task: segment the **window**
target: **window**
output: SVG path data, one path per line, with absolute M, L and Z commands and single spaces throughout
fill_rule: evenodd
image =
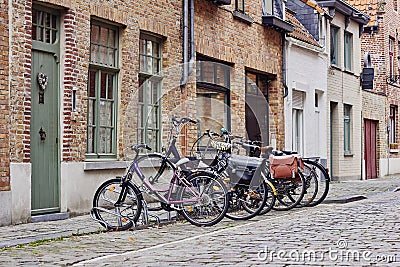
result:
M 352 34 L 348 32 L 344 32 L 344 66 L 345 70 L 352 70 Z
M 230 130 L 230 67 L 224 64 L 209 60 L 198 55 L 198 60 L 196 72 L 197 77 L 196 86 L 196 92 L 197 96 L 196 101 L 197 116 L 200 120 L 200 132 L 203 132 L 207 129 L 217 131 L 223 127 Z
M 315 108 L 318 108 L 319 106 L 319 95 L 316 91 L 315 93 Z
M 394 70 L 394 39 L 390 37 L 389 40 L 389 63 L 390 61 L 389 72 L 391 77 L 395 75 Z
M 273 15 L 274 13 L 274 7 L 273 9 L 274 4 L 273 0 L 263 0 L 263 15 Z
M 398 73 L 400 73 L 400 57 L 399 59 L 400 53 L 400 41 L 397 46 L 397 61 L 398 65 L 397 63 L 398 69 Z
M 293 137 L 293 141 L 292 150 L 297 152 L 303 155 L 303 110 L 297 109 L 293 109 L 293 134 L 292 132 Z
M 269 126 L 269 113 L 268 98 L 269 92 L 268 92 L 270 81 L 274 79 L 273 75 L 268 74 L 255 72 L 247 70 L 245 80 L 245 118 L 247 137 L 249 140 L 256 141 L 260 141 L 264 144 L 269 144 L 270 127 Z
M 88 157 L 116 157 L 116 113 L 117 87 L 118 61 L 118 28 L 94 21 L 91 24 L 90 51 L 90 58 L 88 86 L 88 114 L 87 137 L 87 149 Z
M 333 26 L 331 26 L 330 31 L 330 56 L 331 64 L 334 65 L 338 66 L 339 62 L 338 59 L 338 41 L 339 35 L 338 37 L 339 29 L 340 28 Z
M 139 68 L 139 81 L 138 104 L 138 143 L 145 143 L 158 152 L 161 148 L 161 99 L 160 100 L 162 76 L 161 78 L 160 73 L 162 69 L 161 55 L 162 43 L 162 39 L 152 35 L 141 34 L 139 42 L 139 55 L 140 59 Z
M 397 121 L 396 120 L 397 110 L 397 106 L 390 106 L 390 114 L 389 118 L 390 122 L 389 127 L 389 135 L 390 133 L 389 139 L 389 143 L 397 143 L 396 136 L 396 129 L 397 129 L 396 125 Z
M 235 8 L 238 12 L 239 10 L 240 12 L 245 13 L 245 0 L 235 0 Z
M 346 104 L 344 106 L 344 154 L 347 155 L 351 154 L 351 106 Z
M 397 1 L 399 0 L 393 0 L 393 7 L 396 12 L 398 8 L 397 5 Z
M 58 19 L 56 15 L 48 13 L 47 12 L 38 10 L 33 8 L 32 11 L 32 40 L 42 42 L 49 44 L 54 44 L 57 42 L 58 34 Z
M 292 93 L 292 121 L 293 125 L 292 130 L 292 150 L 297 152 L 301 154 L 303 153 L 303 111 L 304 107 L 305 93 L 301 91 L 297 90 L 293 90 Z

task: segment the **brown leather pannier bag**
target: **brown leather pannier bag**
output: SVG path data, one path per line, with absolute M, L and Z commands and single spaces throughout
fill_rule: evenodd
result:
M 269 159 L 270 163 L 270 171 L 272 175 L 272 177 L 276 179 L 285 178 L 290 178 L 294 179 L 299 178 L 299 168 L 302 169 L 304 168 L 304 165 L 301 159 L 294 155 L 280 156 L 275 156 L 271 155 Z

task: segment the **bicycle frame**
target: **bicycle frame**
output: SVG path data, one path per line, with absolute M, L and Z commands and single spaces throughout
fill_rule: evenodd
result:
M 173 176 L 170 181 L 168 189 L 164 189 L 158 190 L 152 185 L 144 175 L 141 170 L 136 161 L 134 161 L 131 166 L 129 170 L 130 173 L 136 173 L 143 182 L 143 183 L 147 189 L 158 198 L 159 201 L 169 205 L 175 205 L 195 202 L 199 202 L 201 199 L 201 193 L 195 191 L 188 183 L 185 178 L 183 178 L 179 175 L 180 169 L 175 167 Z M 172 193 L 178 180 L 181 184 L 185 187 L 197 198 L 194 199 L 180 200 L 173 199 Z M 163 157 L 163 161 L 168 161 L 166 162 L 172 163 L 165 157 Z M 165 197 L 160 193 L 166 193 L 164 192 L 168 192 L 167 197 Z

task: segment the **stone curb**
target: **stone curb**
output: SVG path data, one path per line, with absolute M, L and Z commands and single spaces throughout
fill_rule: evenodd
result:
M 336 198 L 330 198 L 326 199 L 321 203 L 324 204 L 343 204 L 351 202 L 358 201 L 362 200 L 367 199 L 367 196 L 361 195 L 349 195 L 351 196 L 347 196 Z
M 89 230 L 85 231 L 86 230 L 79 229 L 79 231 L 64 231 L 49 233 L 42 234 L 34 236 L 14 239 L 15 240 L 6 240 L 0 242 L 0 249 L 22 245 L 27 245 L 33 242 L 50 240 L 52 239 L 64 237 L 65 238 L 69 238 L 73 236 L 77 236 L 88 235 L 97 233 L 102 232 L 108 232 L 104 229 L 99 227 L 98 231 Z M 176 220 L 172 220 L 170 221 L 161 221 L 158 223 L 151 223 L 147 225 L 139 225 L 135 227 L 130 228 L 129 231 L 140 230 L 147 229 L 155 227 L 160 227 L 176 223 Z

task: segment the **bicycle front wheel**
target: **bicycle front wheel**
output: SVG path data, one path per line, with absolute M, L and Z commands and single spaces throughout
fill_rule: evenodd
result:
M 197 173 L 193 173 L 187 177 L 188 185 L 182 186 L 178 194 L 178 199 L 182 201 L 182 209 L 180 212 L 184 218 L 192 224 L 198 226 L 211 226 L 217 223 L 223 219 L 227 211 L 229 203 L 228 198 L 228 190 L 222 181 L 216 176 L 210 173 L 204 172 Z
M 93 203 L 93 212 L 96 219 L 102 222 L 101 224 L 107 228 L 107 230 L 111 230 L 120 231 L 129 229 L 138 221 L 142 207 L 142 198 L 139 189 L 134 185 L 130 183 L 123 185 L 120 179 L 111 179 L 103 183 L 97 190 L 94 196 Z

